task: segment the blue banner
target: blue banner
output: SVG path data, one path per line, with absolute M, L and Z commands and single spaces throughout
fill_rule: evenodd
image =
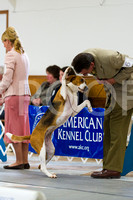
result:
M 86 106 L 83 110 L 74 117 L 70 117 L 63 125 L 55 130 L 53 134 L 52 140 L 55 147 L 55 155 L 63 156 L 78 157 L 90 158 L 101 159 L 103 158 L 103 129 L 104 113 L 104 109 L 102 108 L 94 108 L 92 113 L 89 113 L 88 109 Z M 48 108 L 47 106 L 38 107 L 34 106 L 29 106 L 30 125 L 31 133 L 41 118 Z
M 2 133 L 2 129 L 0 125 L 0 160 L 1 158 L 2 162 L 6 162 L 7 160 L 7 156 L 5 152 L 6 150 L 5 144 L 3 138 Z
M 29 105 L 29 115 L 30 129 L 30 134 L 32 133 L 37 124 L 40 120 L 48 108 L 48 106 L 41 106 L 41 107 Z M 36 153 L 36 151 L 32 148 L 30 142 L 29 144 L 29 151 L 34 152 L 32 153 Z

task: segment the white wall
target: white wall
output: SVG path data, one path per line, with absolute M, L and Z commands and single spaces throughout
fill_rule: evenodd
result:
M 30 70 L 30 74 L 45 74 L 45 68 L 49 65 L 56 64 L 62 67 L 66 65 L 70 65 L 73 58 L 76 54 L 88 48 L 98 47 L 102 48 L 118 50 L 131 56 L 133 56 L 133 28 L 132 24 L 133 14 L 133 0 L 16 0 L 16 5 L 15 10 L 8 0 L 0 0 L 0 10 L 9 9 L 9 25 L 15 27 L 18 31 L 24 47 L 30 59 L 31 66 Z M 103 1 L 103 5 L 98 4 Z
M 5 30 L 7 25 L 7 18 L 6 14 L 0 14 L 0 37 Z M 4 64 L 4 60 L 6 52 L 3 44 L 2 43 L 1 38 L 0 41 L 0 74 L 1 72 L 2 67 L 3 69 Z

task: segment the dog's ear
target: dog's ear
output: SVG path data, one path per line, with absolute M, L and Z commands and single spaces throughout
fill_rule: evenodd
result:
M 71 75 L 66 78 L 67 83 L 72 82 L 74 79 L 75 81 L 76 75 Z
M 60 93 L 64 100 L 66 100 L 67 94 L 67 92 L 66 85 L 68 81 L 70 82 L 69 78 L 70 80 L 73 76 L 74 78 L 76 74 L 74 71 L 71 67 L 68 67 L 65 71 L 62 78 L 62 83 L 61 92 Z
M 67 76 L 73 75 L 77 75 L 76 74 L 73 68 L 71 67 L 69 67 L 67 72 Z
M 62 84 L 60 93 L 64 100 L 66 100 L 67 95 L 66 84 L 66 79 L 69 68 L 69 66 L 65 71 L 62 77 Z
M 71 75 L 76 75 L 76 73 L 72 67 L 67 67 L 67 69 L 65 71 L 63 76 L 66 78 Z
M 66 79 L 62 80 L 62 84 L 61 88 L 60 93 L 64 100 L 66 100 L 67 94 L 66 84 L 66 80 L 64 80 Z

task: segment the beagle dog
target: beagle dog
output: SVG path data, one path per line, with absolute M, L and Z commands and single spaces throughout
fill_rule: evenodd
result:
M 64 73 L 63 77 L 62 78 L 62 85 L 60 89 L 58 91 L 52 103 L 35 128 L 30 136 L 16 136 L 10 133 L 6 133 L 7 136 L 13 141 L 17 141 L 21 142 L 24 140 L 30 140 L 31 145 L 39 155 L 40 159 L 40 167 L 41 171 L 47 175 L 49 177 L 54 178 L 58 177 L 54 173 L 50 173 L 47 169 L 46 164 L 51 160 L 54 155 L 55 149 L 51 139 L 51 134 L 52 136 L 53 131 L 66 122 L 69 117 L 72 116 L 72 117 L 79 113 L 83 108 L 87 106 L 90 112 L 92 112 L 92 108 L 90 103 L 89 100 L 85 100 L 82 104 L 78 105 L 78 100 L 77 93 L 78 91 L 83 92 L 87 89 L 87 86 L 84 79 L 80 76 L 75 75 L 69 75 L 69 71 L 74 70 L 70 67 L 68 67 Z

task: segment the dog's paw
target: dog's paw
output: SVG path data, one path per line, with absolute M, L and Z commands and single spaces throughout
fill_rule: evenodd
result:
M 92 112 L 93 110 L 91 104 L 89 100 L 85 100 L 86 104 L 86 105 L 88 108 L 89 112 Z
M 51 178 L 57 178 L 57 175 L 55 173 L 51 173 L 50 179 Z
M 88 107 L 89 112 L 93 112 L 93 111 L 92 107 Z

